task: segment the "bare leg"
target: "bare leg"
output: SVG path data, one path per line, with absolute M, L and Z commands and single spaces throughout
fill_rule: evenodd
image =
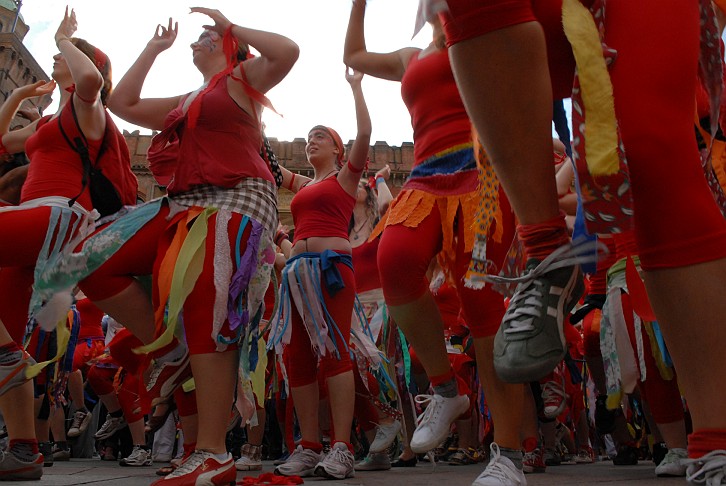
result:
M 62 442 L 67 442 L 66 432 L 65 425 L 65 413 L 63 408 L 59 406 L 59 407 L 51 407 L 50 426 L 55 443 Z
M 128 287 L 116 295 L 107 299 L 93 302 L 94 304 L 117 321 L 125 326 L 133 334 L 145 344 L 152 343 L 154 336 L 154 314 L 152 304 L 148 294 L 139 282 L 134 282 Z
M 679 268 L 645 272 L 645 280 L 651 303 L 660 323 L 676 368 L 691 412 L 694 430 L 705 429 L 726 429 L 726 387 L 714 386 L 713 380 L 704 379 L 704 369 L 713 377 L 726 375 L 726 355 L 723 351 L 723 345 L 726 341 L 726 327 L 723 322 L 726 311 L 726 301 L 721 292 L 726 286 L 726 258 L 706 263 Z
M 71 399 L 77 409 L 83 409 L 85 408 L 83 376 L 80 370 L 76 370 L 69 375 L 68 382 L 68 388 Z
M 266 412 L 264 408 L 257 410 L 258 425 L 253 427 L 248 425 L 247 428 L 248 439 L 247 442 L 252 445 L 256 446 L 260 446 L 262 443 L 264 435 L 265 427 Z
M 329 393 L 329 399 L 333 424 L 334 436 L 334 440 L 350 443 L 350 436 L 354 410 L 355 384 L 354 386 L 353 370 L 327 378 L 327 382 Z
M 33 403 L 33 383 L 30 379 L 22 385 L 9 390 L 0 397 L 0 408 L 3 414 L 7 428 L 8 437 L 12 439 L 35 439 L 35 419 Z
M 439 310 L 430 292 L 426 292 L 416 300 L 408 304 L 388 307 L 392 317 L 404 332 L 407 339 L 413 347 L 428 376 L 439 376 L 447 373 L 450 369 L 450 364 L 447 356 L 442 321 Z
M 494 336 L 484 338 L 479 338 L 474 341 L 477 360 L 477 366 L 480 378 L 494 422 L 494 441 L 501 447 L 517 450 L 521 449 L 520 436 L 523 420 L 524 394 L 524 384 L 507 384 L 500 380 L 493 367 L 493 348 Z
M 191 355 L 191 365 L 196 387 L 199 422 L 197 449 L 219 454 L 226 453 L 225 436 L 237 378 L 238 351 L 226 351 Z
M 532 224 L 550 220 L 558 214 L 555 174 L 552 161 L 552 138 L 551 134 L 552 104 L 551 86 L 543 31 L 537 22 L 529 22 L 497 30 L 482 36 L 455 44 L 450 49 L 451 63 L 463 101 L 485 147 L 515 213 L 522 224 Z
M 319 436 L 319 418 L 318 414 L 319 402 L 319 390 L 317 378 L 313 383 L 298 387 L 291 387 L 291 391 L 297 416 L 299 423 L 301 432 L 302 440 L 317 443 L 320 441 Z M 289 427 L 293 424 L 285 424 Z

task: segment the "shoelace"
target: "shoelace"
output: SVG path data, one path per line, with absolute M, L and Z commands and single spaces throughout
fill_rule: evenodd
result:
M 506 473 L 508 469 L 500 464 L 500 460 L 501 456 L 498 444 L 492 443 L 490 447 L 491 455 L 491 459 L 489 463 L 482 474 L 485 477 L 493 477 L 502 481 L 503 484 L 507 484 L 511 479 L 510 475 Z
M 538 281 L 539 277 L 553 270 L 593 262 L 602 254 L 607 254 L 607 248 L 601 243 L 594 241 L 588 241 L 581 243 L 574 242 L 569 245 L 565 245 L 557 249 L 543 260 L 538 265 L 521 276 L 512 278 L 492 275 L 486 277 L 487 281 L 494 284 L 518 284 L 515 293 L 510 302 L 509 308 L 506 313 L 505 320 L 510 320 L 510 327 L 503 331 L 507 334 L 527 332 L 535 329 L 532 324 L 532 319 L 525 319 L 538 317 L 544 300 L 543 284 Z M 598 250 L 594 254 L 593 250 Z
M 71 428 L 80 428 L 81 424 L 85 417 L 84 413 L 80 411 L 76 411 L 78 412 L 75 412 L 74 417 Z
M 167 478 L 182 476 L 191 473 L 203 463 L 205 459 L 207 454 L 212 455 L 203 451 L 195 451 L 180 466 L 169 475 L 168 474 Z
M 715 450 L 697 459 L 687 459 L 682 461 L 682 464 L 689 466 L 695 465 L 701 467 L 691 474 L 690 467 L 687 473 L 686 479 L 697 484 L 705 484 L 709 486 L 716 486 L 721 485 L 726 477 L 726 450 Z
M 428 422 L 438 417 L 440 400 L 434 395 L 427 395 L 423 394 L 415 396 L 415 402 L 425 407 L 424 411 L 417 419 L 417 427 L 422 423 Z
M 328 453 L 323 461 L 325 463 L 336 462 L 345 466 L 350 469 L 354 467 L 354 459 L 350 453 L 346 454 L 347 450 L 341 448 L 333 447 L 329 453 Z

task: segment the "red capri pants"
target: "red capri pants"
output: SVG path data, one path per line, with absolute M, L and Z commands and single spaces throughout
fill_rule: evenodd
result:
M 387 226 L 383 232 L 378 254 L 378 263 L 385 300 L 389 305 L 398 306 L 413 302 L 429 291 L 429 284 L 426 273 L 431 261 L 442 249 L 441 217 L 438 209 L 435 205 L 433 211 L 414 229 L 401 224 Z M 457 227 L 456 257 L 454 274 L 465 321 L 468 325 L 474 338 L 480 338 L 494 335 L 498 329 L 505 311 L 502 295 L 492 290 L 491 285 L 487 285 L 481 290 L 475 290 L 464 286 L 464 277 L 471 259 L 471 252 L 464 252 L 464 228 Z M 514 218 L 504 193 L 500 190 L 500 201 L 503 217 L 503 234 L 501 244 L 491 239 L 487 245 L 487 258 L 496 264 L 498 270 L 504 260 L 512 241 L 514 229 Z M 495 229 L 493 224 L 490 233 Z
M 321 284 L 325 306 L 338 327 L 340 335 L 329 329 L 329 334 L 335 343 L 340 355 L 340 359 L 328 353 L 320 359 L 320 367 L 326 378 L 336 376 L 352 369 L 351 359 L 346 347 L 350 340 L 351 322 L 356 289 L 353 270 L 343 263 L 337 262 L 336 266 L 343 280 L 345 287 L 331 296 L 322 281 Z M 318 358 L 312 348 L 307 331 L 296 308 L 293 303 L 290 324 L 292 328 L 291 341 L 287 346 L 283 355 L 285 361 L 290 387 L 296 387 L 305 386 L 317 381 L 318 363 Z M 345 342 L 341 341 L 341 335 Z
M 134 276 L 154 274 L 154 282 L 158 282 L 159 266 L 174 237 L 178 222 L 186 217 L 186 212 L 178 213 L 168 222 L 169 207 L 164 205 L 157 216 L 142 228 L 103 265 L 93 274 L 80 283 L 80 287 L 92 301 L 104 300 L 117 294 L 128 287 L 134 280 Z M 185 304 L 183 310 L 187 345 L 191 354 L 198 354 L 216 352 L 216 343 L 210 338 L 213 319 L 213 309 L 215 292 L 214 279 L 214 258 L 216 213 L 208 221 L 209 228 L 206 240 L 206 252 L 203 270 Z M 230 251 L 234 251 L 237 236 L 243 216 L 234 212 L 228 224 Z M 229 322 L 227 320 L 219 334 L 229 339 L 235 334 L 229 330 Z M 250 233 L 249 224 L 243 234 L 240 252 L 243 252 Z M 153 299 L 155 306 L 160 306 L 158 290 L 155 284 Z M 233 266 L 233 272 L 237 271 L 234 256 L 231 252 L 229 258 Z M 228 349 L 236 349 L 236 344 L 230 344 Z

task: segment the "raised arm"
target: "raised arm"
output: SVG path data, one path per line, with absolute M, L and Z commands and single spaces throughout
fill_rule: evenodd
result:
M 289 72 L 299 57 L 299 48 L 297 44 L 288 38 L 275 33 L 247 28 L 234 24 L 229 20 L 218 10 L 198 7 L 193 7 L 190 11 L 207 15 L 214 21 L 215 25 L 205 25 L 204 28 L 215 31 L 223 36 L 231 27 L 231 33 L 240 42 L 255 48 L 260 55 L 244 63 L 245 74 L 251 86 L 264 94 L 281 81 Z M 236 75 L 241 76 L 239 65 L 235 70 Z
M 399 82 L 402 78 L 411 55 L 418 52 L 418 48 L 405 48 L 389 53 L 372 53 L 367 51 L 364 33 L 364 22 L 366 2 L 362 0 L 355 0 L 353 3 L 344 45 L 344 63 L 354 69 L 375 77 Z
M 178 31 L 178 22 L 173 24 L 170 17 L 167 27 L 158 24 L 153 36 L 135 62 L 119 82 L 108 102 L 108 106 L 116 115 L 133 124 L 156 130 L 164 129 L 164 121 L 168 113 L 177 106 L 180 100 L 180 96 L 165 98 L 152 98 L 140 99 L 140 93 L 147 75 L 158 55 L 170 47 L 175 41 Z
M 27 126 L 19 130 L 9 131 L 10 124 L 22 102 L 26 99 L 52 93 L 56 86 L 55 82 L 39 81 L 29 85 L 19 87 L 14 90 L 0 107 L 0 135 L 3 146 L 8 153 L 16 153 L 24 151 L 27 138 L 35 132 L 37 120 L 31 123 Z
M 368 157 L 372 127 L 371 120 L 361 85 L 361 81 L 364 74 L 358 71 L 349 72 L 349 68 L 346 66 L 346 79 L 350 84 L 354 97 L 357 126 L 357 133 L 356 138 L 351 148 L 347 162 L 341 170 L 338 178 L 342 187 L 350 194 L 355 196 L 357 192 L 357 186 Z
M 375 183 L 377 194 L 377 202 L 379 214 L 381 217 L 386 212 L 393 198 L 391 191 L 387 184 L 387 182 L 391 174 L 390 166 L 387 164 L 375 174 Z

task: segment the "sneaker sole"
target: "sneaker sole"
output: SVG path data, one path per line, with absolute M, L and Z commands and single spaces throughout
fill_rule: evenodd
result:
M 347 474 L 343 475 L 337 475 L 329 473 L 325 468 L 321 466 L 317 466 L 314 471 L 314 476 L 330 479 L 334 479 L 341 480 L 355 477 L 355 470 L 354 470 Z
M 260 465 L 235 465 L 236 470 L 241 471 L 253 471 L 262 470 L 262 464 L 258 464 Z
M 557 322 L 559 337 L 563 348 L 555 355 L 545 356 L 532 363 L 530 358 L 529 365 L 521 362 L 513 362 L 512 357 L 528 355 L 520 351 L 521 347 L 526 345 L 529 341 L 528 339 L 517 341 L 507 342 L 504 347 L 505 351 L 502 355 L 495 355 L 493 360 L 496 373 L 503 382 L 515 384 L 526 383 L 540 380 L 552 371 L 564 358 L 567 350 L 564 332 L 565 318 L 578 301 L 584 292 L 584 284 L 581 278 L 581 273 L 579 269 L 576 274 L 568 283 L 562 293 L 572 292 L 569 302 L 565 302 L 562 309 L 558 309 L 558 315 L 562 316 L 562 320 Z M 495 337 L 495 342 L 504 339 L 501 326 Z M 520 344 L 514 348 L 512 344 Z
M 275 468 L 274 473 L 275 475 L 282 476 L 292 476 L 307 477 L 311 477 L 315 475 L 315 468 L 307 469 L 309 470 L 304 470 L 300 472 L 287 474 L 279 470 L 279 468 Z

